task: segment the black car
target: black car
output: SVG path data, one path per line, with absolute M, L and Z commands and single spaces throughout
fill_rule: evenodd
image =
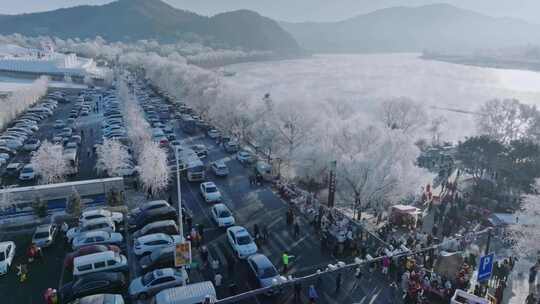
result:
M 122 293 L 125 289 L 127 285 L 127 282 L 124 274 L 116 272 L 97 272 L 83 275 L 71 282 L 66 284 L 61 287 L 59 293 L 62 303 L 67 303 L 81 297 L 95 294 L 106 293 Z
M 165 220 L 177 220 L 178 216 L 176 209 L 170 206 L 161 207 L 161 208 L 146 210 L 140 213 L 130 221 L 130 228 L 139 229 L 143 228 L 146 225 L 153 222 Z
M 153 251 L 150 255 L 145 256 L 140 259 L 139 263 L 144 274 L 145 273 L 161 268 L 165 268 L 174 267 L 174 253 L 175 249 L 174 245 L 169 247 L 165 247 L 158 250 Z

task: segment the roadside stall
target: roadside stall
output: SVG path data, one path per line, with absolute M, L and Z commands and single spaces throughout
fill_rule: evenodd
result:
M 412 228 L 416 227 L 419 216 L 421 216 L 422 212 L 420 209 L 413 206 L 407 205 L 395 205 L 391 207 L 390 214 L 390 224 L 400 227 L 404 227 L 412 229 Z

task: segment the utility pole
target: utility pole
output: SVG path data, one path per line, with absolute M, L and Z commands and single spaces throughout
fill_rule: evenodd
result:
M 179 159 L 178 152 L 178 148 L 176 145 L 175 149 L 176 169 L 177 191 L 178 214 L 178 226 L 182 241 L 184 240 L 183 221 L 183 216 L 181 198 L 181 189 L 180 176 Z
M 491 240 L 492 232 L 492 228 L 490 228 L 488 229 L 487 242 L 485 250 L 484 255 L 488 255 L 489 253 Z
M 327 204 L 329 208 L 333 208 L 334 206 L 335 199 L 336 183 L 336 175 L 337 161 L 332 161 L 330 165 L 329 181 L 328 190 L 329 191 L 328 196 L 328 200 Z

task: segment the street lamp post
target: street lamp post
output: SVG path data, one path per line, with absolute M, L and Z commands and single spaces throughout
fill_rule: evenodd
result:
M 183 222 L 183 216 L 181 198 L 181 194 L 180 173 L 179 162 L 178 151 L 178 147 L 175 147 L 176 170 L 177 192 L 178 214 L 178 221 L 179 231 L 183 242 L 184 239 Z

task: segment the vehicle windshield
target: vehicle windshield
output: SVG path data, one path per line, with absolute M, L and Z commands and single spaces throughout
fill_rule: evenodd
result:
M 241 245 L 246 245 L 251 243 L 252 241 L 250 236 L 246 235 L 244 236 L 239 236 L 237 239 L 238 244 Z
M 154 276 L 153 272 L 151 272 L 147 273 L 147 274 L 143 276 L 142 281 L 143 285 L 147 285 L 154 280 L 155 277 Z
M 36 239 L 40 239 L 47 238 L 49 237 L 49 233 L 47 232 L 39 232 L 35 234 L 34 238 Z
M 259 275 L 262 279 L 274 277 L 277 275 L 277 272 L 275 268 L 273 267 L 269 267 L 261 269 L 260 268 Z
M 231 213 L 227 210 L 222 210 L 221 212 L 220 210 L 219 216 L 220 218 L 224 218 L 232 216 L 231 215 Z
M 209 193 L 214 193 L 218 192 L 217 188 L 212 186 L 208 187 L 206 187 L 206 192 Z
M 4 261 L 6 259 L 6 255 L 5 252 L 0 252 L 0 261 Z

